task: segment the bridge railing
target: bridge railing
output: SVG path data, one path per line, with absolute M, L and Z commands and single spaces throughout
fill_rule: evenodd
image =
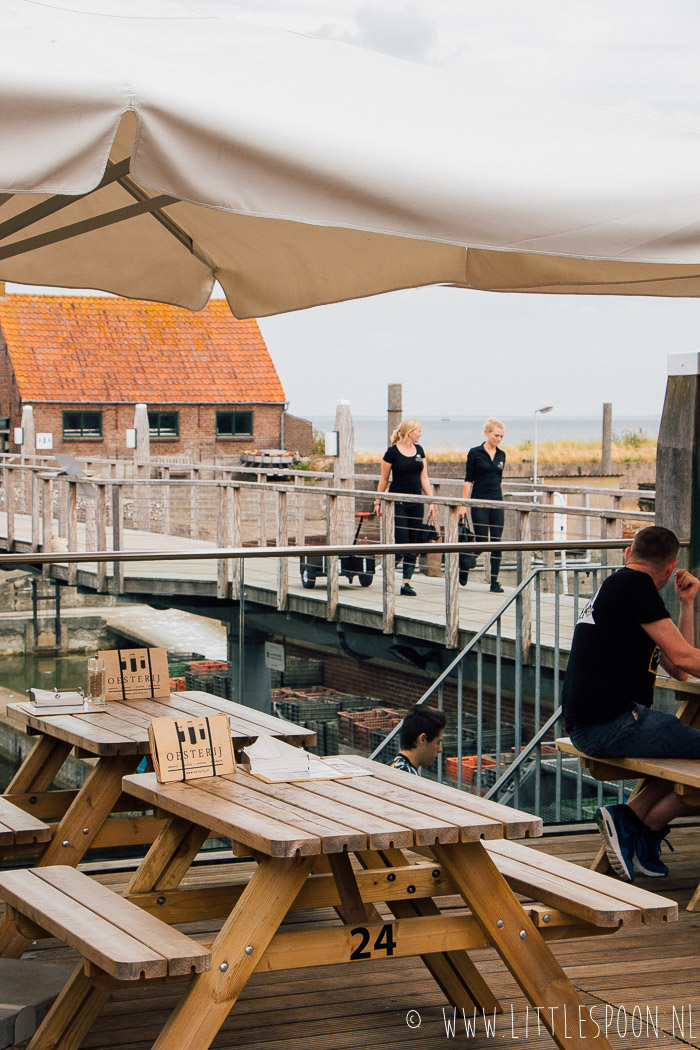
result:
M 371 513 L 377 490 L 329 486 L 326 476 L 311 476 L 301 470 L 286 480 L 243 480 L 229 468 L 212 467 L 181 470 L 167 465 L 158 468 L 159 476 L 114 476 L 95 472 L 72 475 L 46 469 L 45 462 L 23 463 L 6 456 L 1 463 L 0 543 L 9 551 L 20 549 L 36 552 L 122 552 L 143 547 L 184 549 L 183 540 L 220 549 L 273 548 L 281 553 L 294 546 L 292 556 L 303 557 L 305 547 L 319 547 L 308 556 L 322 556 L 320 545 L 335 547 L 352 544 L 358 512 L 368 514 L 369 536 L 360 535 L 361 549 L 377 556 L 376 583 L 382 586 L 382 630 L 390 635 L 395 627 L 397 582 L 393 542 L 395 501 L 427 503 L 427 497 L 381 493 L 382 514 L 376 519 Z M 517 584 L 526 578 L 532 565 L 531 542 L 545 542 L 538 555 L 550 570 L 558 557 L 563 568 L 574 560 L 591 561 L 591 550 L 603 541 L 621 538 L 655 519 L 651 513 L 621 505 L 625 497 L 613 489 L 609 507 L 575 507 L 535 501 L 530 493 L 512 495 L 507 502 L 462 500 L 460 491 L 447 495 L 441 482 L 434 497 L 444 541 L 441 546 L 424 546 L 428 561 L 440 577 L 441 599 L 432 590 L 433 613 L 444 625 L 444 643 L 451 649 L 460 645 L 460 595 L 457 544 L 460 506 L 505 506 L 504 550 L 511 560 L 504 567 Z M 236 600 L 241 593 L 242 561 L 229 557 L 217 558 L 215 597 Z M 320 612 L 328 620 L 336 620 L 340 593 L 337 554 L 328 554 L 324 608 Z M 124 561 L 113 557 L 111 566 L 104 560 L 97 560 L 98 591 L 124 592 Z M 290 591 L 290 556 L 279 557 L 275 583 L 275 604 L 281 611 L 288 607 Z M 523 647 L 526 652 L 531 638 L 531 600 L 527 591 L 522 599 Z M 569 588 L 569 572 L 545 575 L 541 586 Z M 486 579 L 491 545 L 480 544 Z M 77 581 L 77 565 L 70 561 L 68 583 Z M 537 498 L 547 499 L 553 494 L 546 488 Z
M 616 538 L 597 541 L 595 555 L 588 563 L 550 569 L 542 564 L 532 567 L 533 558 L 563 551 L 556 541 L 522 541 L 483 545 L 485 550 L 501 549 L 528 563 L 528 569 L 514 588 L 476 628 L 466 632 L 468 640 L 420 699 L 448 710 L 450 716 L 445 755 L 439 762 L 437 776 L 463 788 L 537 812 L 550 822 L 589 819 L 600 801 L 619 800 L 627 786 L 594 783 L 573 763 L 551 750 L 552 741 L 559 732 L 559 693 L 574 625 L 584 604 L 594 593 L 628 540 Z M 337 559 L 354 551 L 353 545 L 332 546 L 224 548 L 186 543 L 179 551 L 151 549 L 37 552 L 20 542 L 14 552 L 0 555 L 0 569 L 31 562 L 49 574 L 57 571 L 86 585 L 118 587 L 137 563 L 172 565 L 176 574 L 184 563 L 216 566 L 212 585 L 223 598 L 231 599 L 231 576 L 223 587 L 218 566 L 238 566 L 239 645 L 245 646 L 244 600 L 255 563 L 271 559 L 287 565 L 304 552 Z M 425 552 L 431 545 L 401 545 L 378 543 L 374 549 L 393 566 L 394 555 L 414 550 Z M 397 746 L 395 730 L 374 753 L 380 760 L 392 758 Z M 443 546 L 447 557 L 457 557 L 466 546 L 449 542 Z M 570 553 L 585 550 L 585 541 L 574 541 Z M 568 594 L 560 580 L 565 571 L 571 579 Z M 240 682 L 236 696 L 244 697 Z

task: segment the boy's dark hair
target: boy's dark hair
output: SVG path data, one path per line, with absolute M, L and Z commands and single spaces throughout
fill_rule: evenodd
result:
M 413 707 L 405 714 L 400 734 L 400 745 L 402 750 L 409 750 L 415 747 L 419 737 L 423 732 L 430 743 L 446 725 L 446 718 L 445 713 L 421 704 Z
M 665 527 L 657 526 L 649 526 L 639 531 L 635 536 L 632 543 L 630 556 L 631 560 L 647 562 L 659 567 L 666 567 L 668 563 L 676 559 L 681 545 L 674 533 Z

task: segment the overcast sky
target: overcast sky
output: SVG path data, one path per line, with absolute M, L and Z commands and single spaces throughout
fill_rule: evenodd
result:
M 388 382 L 402 383 L 404 412 L 411 415 L 524 415 L 545 404 L 554 404 L 558 414 L 599 416 L 602 402 L 611 401 L 617 415 L 650 415 L 662 411 L 668 353 L 700 351 L 700 303 L 696 300 L 499 294 L 430 287 L 261 320 L 260 325 L 294 413 L 313 417 L 333 414 L 337 399 L 348 398 L 355 415 L 381 415 L 386 409 Z M 181 7 L 223 9 L 252 22 L 340 40 L 408 60 L 513 85 L 700 129 L 700 13 L 696 0 L 527 0 L 365 0 L 178 0 Z

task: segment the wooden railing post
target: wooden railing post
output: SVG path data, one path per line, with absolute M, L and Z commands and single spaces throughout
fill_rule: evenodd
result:
M 232 548 L 238 548 L 242 546 L 241 510 L 241 489 L 239 485 L 233 484 L 227 487 L 228 512 L 231 543 Z M 232 564 L 231 579 L 231 598 L 238 601 L 241 597 L 242 559 L 235 559 Z
M 52 530 L 52 523 L 53 519 L 52 508 L 52 489 L 50 476 L 43 475 L 41 479 L 41 549 L 47 552 L 51 552 Z
M 106 550 L 106 518 L 107 514 L 106 499 L 106 484 L 99 481 L 96 485 L 95 514 L 95 523 L 96 527 L 95 538 L 97 551 L 102 552 Z M 102 560 L 97 563 L 97 591 L 104 594 L 107 590 L 107 563 Z
M 554 513 L 544 513 L 542 517 L 543 528 L 542 529 L 542 539 L 546 541 L 554 538 Z M 542 591 L 548 593 L 554 591 L 557 578 L 555 574 L 548 572 L 544 572 L 542 579 Z M 543 563 L 546 570 L 555 569 L 555 561 L 556 555 L 554 551 L 548 550 L 543 552 Z M 554 494 L 552 490 L 547 490 L 544 494 L 544 501 L 547 506 L 553 506 Z
M 266 495 L 266 490 L 264 484 L 266 475 L 258 472 L 257 480 L 261 487 L 258 491 L 258 503 L 259 507 L 258 522 L 258 545 L 264 548 L 267 544 L 266 513 L 265 499 Z
M 527 662 L 532 637 L 531 588 L 529 587 L 523 591 L 519 600 L 521 615 L 522 641 L 522 654 L 523 662 Z M 529 511 L 518 511 L 517 526 L 517 539 L 525 544 L 531 542 L 531 523 Z M 530 551 L 517 551 L 517 583 L 520 584 L 529 575 L 532 564 L 532 555 Z
M 197 538 L 199 524 L 198 521 L 198 505 L 199 501 L 198 488 L 196 483 L 199 479 L 199 469 L 193 466 L 190 470 L 190 479 L 192 483 L 190 486 L 190 538 Z
M 41 523 L 39 493 L 39 479 L 36 471 L 30 469 L 30 488 L 31 542 L 32 549 L 35 551 L 39 550 L 41 542 Z
M 459 555 L 454 553 L 446 553 L 445 558 L 445 607 L 446 613 L 445 644 L 447 648 L 456 648 L 459 640 L 459 619 L 458 566 Z M 448 508 L 446 535 L 446 543 L 458 543 L 459 506 L 455 505 Z
M 288 540 L 287 505 L 287 490 L 277 490 L 277 533 L 276 540 L 278 548 L 287 546 Z M 289 558 L 279 558 L 277 574 L 277 607 L 281 612 L 286 608 L 288 592 Z
M 67 521 L 67 540 L 69 552 L 78 552 L 77 482 L 72 480 L 67 480 L 67 487 L 68 506 Z M 68 572 L 68 581 L 69 585 L 75 585 L 77 580 L 77 563 L 70 561 Z
M 15 481 L 14 477 L 15 471 L 11 468 L 5 470 L 5 491 L 7 523 L 8 551 L 14 551 L 15 535 L 15 514 L 14 501 Z
M 332 621 L 336 619 L 339 594 L 339 561 L 338 556 L 328 556 L 326 560 L 327 582 L 327 619 Z M 328 501 L 329 540 L 331 546 L 339 544 L 339 536 L 341 525 L 340 518 L 339 495 L 332 494 L 327 497 Z
M 170 467 L 166 465 L 162 469 L 162 532 L 165 536 L 170 535 L 171 523 L 171 497 L 170 474 Z
M 216 488 L 217 494 L 217 547 L 221 549 L 229 546 L 229 532 L 227 486 L 223 483 L 218 483 Z M 228 558 L 218 558 L 216 563 L 217 567 L 217 598 L 226 600 L 228 587 Z
M 303 479 L 297 475 L 294 480 L 295 485 L 296 507 L 296 546 L 302 546 L 305 544 L 305 507 Z
M 116 552 L 122 550 L 123 519 L 122 486 L 116 482 L 112 489 L 112 550 Z M 113 587 L 114 593 L 119 594 L 123 592 L 123 571 L 121 562 L 116 559 L 113 563 Z
M 395 607 L 395 556 L 390 554 L 382 556 L 383 590 L 383 633 L 392 634 L 394 629 Z M 382 501 L 381 509 L 382 513 L 381 522 L 381 544 L 395 543 L 394 529 L 395 515 L 395 505 L 392 500 Z

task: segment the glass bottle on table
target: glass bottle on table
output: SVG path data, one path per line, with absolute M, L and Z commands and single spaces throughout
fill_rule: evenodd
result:
M 104 706 L 106 703 L 105 676 L 105 663 L 104 658 L 92 657 L 88 659 L 87 690 L 86 698 L 93 706 Z

